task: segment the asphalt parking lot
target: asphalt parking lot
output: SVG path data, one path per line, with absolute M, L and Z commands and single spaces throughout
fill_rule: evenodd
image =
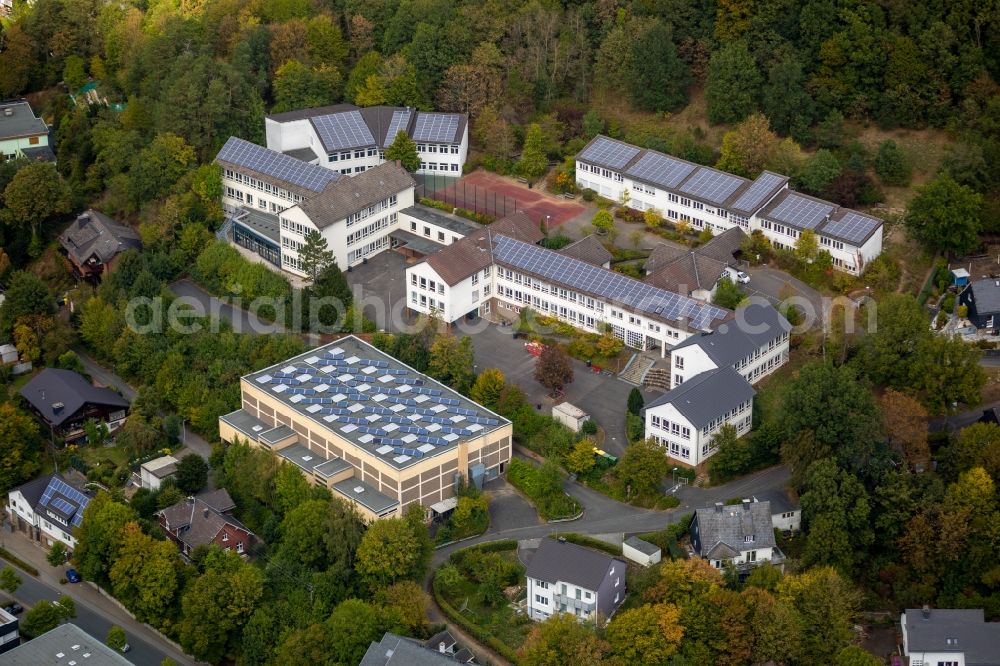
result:
M 379 329 L 397 333 L 405 321 L 406 296 L 405 273 L 408 263 L 406 258 L 394 251 L 386 251 L 375 256 L 366 263 L 351 268 L 345 275 L 355 294 L 355 304 L 363 306 L 365 316 L 374 321 Z

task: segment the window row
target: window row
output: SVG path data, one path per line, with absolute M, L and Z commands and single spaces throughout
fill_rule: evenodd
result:
M 687 440 L 691 440 L 691 432 L 690 428 L 663 418 L 657 415 L 653 414 L 650 418 L 651 425 L 664 431 L 669 433 L 674 436 Z
M 347 242 L 348 246 L 352 245 L 374 234 L 395 224 L 399 215 L 394 212 L 352 233 L 347 236 Z
M 283 189 L 237 171 L 229 169 L 225 169 L 224 173 L 226 178 L 232 181 L 246 185 L 252 188 L 283 199 L 290 201 L 294 203 L 298 203 L 302 201 L 302 197 Z
M 376 253 L 389 246 L 389 235 L 384 235 L 373 241 L 348 253 L 348 265 L 352 265 L 357 261 L 363 258 Z
M 447 243 L 445 232 L 439 229 L 436 233 L 436 241 L 442 243 Z M 423 237 L 432 238 L 432 231 L 431 227 L 427 225 L 423 225 Z M 410 231 L 414 233 L 419 233 L 417 221 L 411 220 L 410 223 Z M 454 236 L 451 242 L 456 242 L 461 238 L 458 236 Z
M 575 324 L 596 330 L 598 322 L 594 317 L 560 305 L 552 304 L 536 295 L 518 290 L 505 285 L 499 285 L 498 290 L 499 295 L 531 307 L 543 313 L 552 315 Z
M 824 236 L 820 236 L 819 240 L 821 245 L 827 247 L 831 247 L 837 250 L 844 250 L 844 243 L 840 241 L 834 240 Z
M 280 225 L 282 230 L 289 231 L 304 236 L 313 230 L 302 224 L 289 220 L 286 218 L 280 218 Z
M 432 162 L 425 162 L 421 161 L 420 165 L 420 169 L 424 171 L 430 171 L 459 172 L 459 165 L 454 163 L 453 164 Z
M 445 302 L 431 298 L 430 298 L 424 294 L 421 294 L 416 291 L 410 291 L 410 302 L 414 305 L 418 305 L 424 308 L 431 308 L 443 312 L 445 308 Z
M 349 227 L 356 223 L 365 219 L 386 209 L 396 205 L 399 200 L 395 194 L 387 198 L 362 210 L 347 216 L 345 224 Z
M 443 295 L 445 292 L 445 284 L 442 282 L 438 282 L 422 277 L 418 277 L 415 273 L 411 275 L 411 285 L 415 286 L 419 286 L 419 288 Z
M 460 152 L 460 145 L 447 145 L 427 144 L 417 144 L 417 152 L 424 153 L 436 154 L 435 153 L 445 154 L 449 153 L 457 156 Z
M 367 149 L 361 149 L 353 151 L 353 154 L 351 150 L 330 154 L 328 156 L 328 162 L 348 161 L 352 159 L 361 159 L 367 157 L 374 157 L 377 153 L 380 159 L 384 159 L 383 153 L 378 151 L 374 148 L 369 148 Z

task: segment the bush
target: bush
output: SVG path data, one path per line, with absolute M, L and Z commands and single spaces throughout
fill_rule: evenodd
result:
M 506 477 L 512 485 L 530 498 L 542 519 L 552 520 L 577 516 L 582 509 L 578 501 L 566 494 L 562 488 L 562 478 L 555 463 L 550 460 L 537 469 L 531 464 L 515 458 L 510 463 Z
M 588 419 L 581 425 L 581 432 L 586 435 L 593 435 L 597 433 L 597 424 L 592 419 Z
M 584 201 L 589 202 L 593 202 L 596 196 L 596 192 L 592 189 L 586 187 L 582 192 L 582 197 Z
M 641 441 L 645 438 L 644 421 L 640 416 L 627 412 L 626 415 L 626 429 L 628 440 L 631 442 Z
M 941 302 L 941 309 L 949 314 L 954 312 L 955 301 L 955 297 L 953 293 L 949 293 L 944 296 Z
M 40 574 L 37 569 L 14 554 L 4 548 L 0 547 L 0 557 L 31 575 L 36 577 Z
M 548 538 L 559 538 L 571 543 L 582 546 L 603 551 L 615 556 L 622 556 L 622 546 L 615 545 L 590 536 L 571 532 L 566 533 L 557 533 L 553 534 Z

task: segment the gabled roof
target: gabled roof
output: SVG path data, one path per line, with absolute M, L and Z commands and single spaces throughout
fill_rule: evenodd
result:
M 700 556 L 712 559 L 725 559 L 733 557 L 744 551 L 770 548 L 775 546 L 771 509 L 769 503 L 765 502 L 744 502 L 739 505 L 731 505 L 702 508 L 696 509 L 696 519 L 701 550 Z M 747 537 L 752 537 L 753 541 L 747 541 Z
M 735 317 L 722 326 L 713 331 L 691 336 L 674 347 L 674 351 L 698 345 L 718 367 L 730 366 L 745 358 L 773 339 L 790 331 L 792 326 L 773 306 L 757 303 L 751 303 L 737 310 Z
M 732 227 L 715 236 L 706 243 L 698 247 L 695 251 L 700 254 L 706 256 L 731 264 L 734 262 L 734 255 L 741 249 L 742 243 L 746 236 L 745 232 L 739 227 Z
M 89 260 L 91 256 L 95 256 L 103 263 L 107 263 L 119 253 L 130 248 L 140 249 L 142 244 L 138 233 L 129 227 L 93 209 L 89 209 L 80 215 L 60 236 L 60 243 L 74 261 L 78 264 L 82 264 Z
M 318 228 L 322 229 L 388 197 L 415 186 L 415 181 L 406 170 L 392 162 L 386 162 L 352 177 L 344 177 L 328 184 L 320 194 L 305 198 L 298 206 Z
M 0 102 L 0 140 L 3 140 L 43 135 L 48 133 L 48 127 L 42 119 L 36 117 L 29 103 L 25 99 L 8 102 Z
M 230 137 L 216 156 L 216 161 L 224 166 L 258 178 L 270 184 L 276 185 L 302 197 L 308 197 L 321 192 L 331 183 L 341 179 L 340 173 L 255 144 L 237 137 Z
M 643 266 L 643 270 L 648 273 L 651 273 L 677 258 L 687 255 L 690 251 L 688 248 L 666 243 L 660 242 L 653 249 Z
M 711 291 L 722 276 L 729 264 L 697 253 L 692 251 L 661 266 L 645 278 L 645 282 L 660 288 L 688 295 L 696 290 L 706 290 Z
M 984 609 L 930 609 L 925 613 L 920 609 L 905 609 L 904 620 L 908 653 L 964 653 L 966 666 L 1000 666 L 1000 622 L 984 622 Z
M 972 282 L 970 286 L 972 293 L 975 309 L 977 314 L 982 315 L 988 313 L 1000 312 L 1000 280 L 993 278 L 988 279 L 982 279 Z
M 470 276 L 492 265 L 493 261 L 491 248 L 493 237 L 493 229 L 486 229 L 477 231 L 426 257 L 425 261 L 450 287 L 458 284 Z
M 527 567 L 526 576 L 551 583 L 560 582 L 567 582 L 589 590 L 597 590 L 609 574 L 610 569 L 615 566 L 623 573 L 627 565 L 623 560 L 571 543 L 543 537 L 538 548 Z
M 380 641 L 371 643 L 362 660 L 359 662 L 359 666 L 448 666 L 456 663 L 450 656 L 422 646 L 414 640 L 387 632 Z
M 212 504 L 220 504 L 226 511 L 231 510 L 234 506 L 227 492 L 223 490 L 221 495 L 218 491 L 201 496 L 190 497 L 156 513 L 164 520 L 165 528 L 179 540 L 191 548 L 211 543 L 223 528 L 228 525 L 251 534 L 250 530 L 232 516 L 225 514 Z
M 91 498 L 78 489 L 69 485 L 59 473 L 53 473 L 27 483 L 14 489 L 19 491 L 35 512 L 51 512 L 61 517 L 63 522 L 74 527 L 79 527 L 82 522 L 84 512 Z
M 754 396 L 756 392 L 746 379 L 731 366 L 724 366 L 723 368 L 706 371 L 688 379 L 647 405 L 647 410 L 669 403 L 696 428 L 702 428 Z
M 53 368 L 45 368 L 21 389 L 21 396 L 50 423 L 59 426 L 86 404 L 93 404 L 105 406 L 126 408 L 130 405 L 127 400 L 110 389 L 93 386 L 81 375 L 73 371 Z
M 489 229 L 495 234 L 502 234 L 530 244 L 537 244 L 545 237 L 540 228 L 539 222 L 531 218 L 526 212 L 515 212 L 489 225 Z
M 596 236 L 591 234 L 559 250 L 562 253 L 594 265 L 603 266 L 612 260 L 612 255 Z

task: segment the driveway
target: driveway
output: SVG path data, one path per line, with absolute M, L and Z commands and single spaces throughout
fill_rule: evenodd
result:
M 531 525 L 539 524 L 540 520 L 534 507 L 525 499 L 502 477 L 486 483 L 484 490 L 489 497 L 490 531 L 502 532 L 508 530 Z

